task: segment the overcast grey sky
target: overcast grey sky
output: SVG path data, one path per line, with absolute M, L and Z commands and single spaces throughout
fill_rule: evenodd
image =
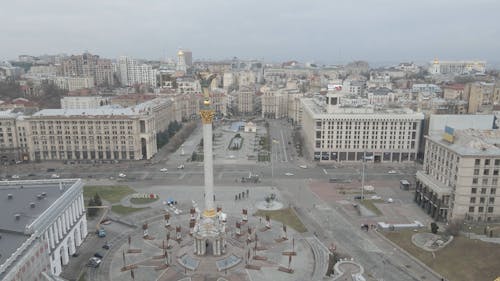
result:
M 86 50 L 104 57 L 113 58 L 124 55 L 140 58 L 158 59 L 167 55 L 172 58 L 179 47 L 192 49 L 194 59 L 221 59 L 236 56 L 242 58 L 256 58 L 274 61 L 292 60 L 332 63 L 362 59 L 372 62 L 412 60 L 417 61 L 428 61 L 436 57 L 443 59 L 484 59 L 490 61 L 499 61 L 500 45 L 500 0 L 363 0 L 284 0 L 278 1 L 248 0 L 84 0 L 0 0 L 0 59 L 14 59 L 20 54 L 52 54 L 59 53 L 76 54 Z

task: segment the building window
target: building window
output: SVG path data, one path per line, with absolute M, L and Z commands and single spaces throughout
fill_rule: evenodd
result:
M 477 192 L 477 188 L 472 188 L 471 191 L 472 194 L 476 194 Z
M 494 169 L 493 171 L 493 175 L 499 175 L 499 170 L 498 169 Z
M 484 169 L 483 171 L 483 175 L 489 175 L 489 169 Z
M 473 178 L 472 183 L 473 184 L 478 184 L 478 178 Z
M 490 197 L 489 200 L 489 204 L 494 204 L 495 200 L 495 198 L 494 197 Z
M 472 213 L 474 213 L 475 209 L 475 207 L 471 206 L 469 208 L 469 212 Z
M 486 178 L 482 180 L 482 185 L 488 185 L 488 179 Z
M 479 169 L 474 169 L 474 175 L 479 175 Z
M 481 194 L 486 194 L 486 188 L 481 188 Z
M 497 166 L 499 166 L 500 164 L 500 159 L 495 159 L 494 165 Z
M 484 207 L 480 206 L 479 208 L 478 206 L 478 211 L 479 213 L 483 213 L 484 211 Z
M 484 204 L 485 202 L 485 198 L 484 197 L 480 197 L 480 201 L 479 202 L 480 204 Z
M 498 182 L 498 180 L 499 179 L 496 178 L 492 179 L 492 185 L 495 185 L 496 186 Z
M 493 213 L 494 209 L 494 207 L 488 207 L 488 213 Z
M 485 159 L 485 161 L 484 165 L 486 166 L 490 165 L 490 159 Z
M 480 165 L 480 159 L 475 159 L 475 165 Z
M 491 188 L 490 193 L 491 194 L 496 194 L 496 188 Z
M 471 197 L 470 200 L 471 205 L 472 204 L 476 203 L 476 197 Z

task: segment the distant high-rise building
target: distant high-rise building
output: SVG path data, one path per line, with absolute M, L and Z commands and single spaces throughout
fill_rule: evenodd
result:
M 93 55 L 89 53 L 85 53 L 81 55 L 73 55 L 62 60 L 61 64 L 61 68 L 60 72 L 61 76 L 74 77 L 93 77 L 95 85 L 99 86 L 112 85 L 114 84 L 113 70 L 111 61 L 107 59 L 100 59 L 98 55 Z
M 118 72 L 120 79 L 121 85 L 132 86 L 136 84 L 146 84 L 152 86 L 156 86 L 156 74 L 151 65 L 145 64 L 140 64 L 138 61 L 125 56 L 123 56 L 118 59 Z

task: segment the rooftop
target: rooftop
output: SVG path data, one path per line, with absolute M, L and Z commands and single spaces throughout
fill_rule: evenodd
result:
M 453 144 L 443 139 L 444 132 L 439 134 L 435 133 L 426 137 L 445 146 L 449 149 L 463 156 L 500 156 L 500 130 L 487 130 L 467 129 L 462 130 L 455 130 L 454 133 Z
M 20 181 L 0 182 L 0 234 L 2 238 L 0 240 L 0 266 L 31 236 L 26 232 L 26 228 L 31 224 L 44 212 L 67 190 L 73 185 L 55 180 L 46 180 L 44 181 Z
M 399 118 L 423 119 L 424 117 L 422 113 L 416 112 L 408 108 L 391 106 L 378 106 L 357 104 L 347 105 L 340 105 L 336 112 L 328 113 L 327 111 L 327 107 L 324 96 L 318 96 L 318 95 L 312 98 L 306 98 L 302 99 L 304 109 L 315 115 L 314 118 L 326 118 L 337 115 L 350 116 L 360 116 L 363 118 L 378 116 L 401 115 L 397 117 Z

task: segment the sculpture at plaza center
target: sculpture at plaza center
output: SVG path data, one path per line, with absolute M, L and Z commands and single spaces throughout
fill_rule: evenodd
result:
M 204 100 L 202 109 L 200 111 L 200 115 L 202 120 L 203 138 L 204 166 L 204 189 L 205 205 L 201 217 L 197 218 L 196 222 L 192 230 L 194 239 L 194 251 L 196 255 L 207 255 L 207 248 L 213 255 L 217 256 L 222 255 L 225 251 L 225 233 L 224 229 L 225 221 L 221 223 L 221 217 L 226 217 L 221 215 L 221 210 L 217 211 L 215 208 L 215 198 L 213 182 L 213 169 L 212 124 L 214 116 L 214 112 L 211 108 L 211 104 L 208 92 L 208 89 L 204 88 Z M 191 219 L 196 217 L 193 213 Z M 211 245 L 211 252 L 209 249 Z

